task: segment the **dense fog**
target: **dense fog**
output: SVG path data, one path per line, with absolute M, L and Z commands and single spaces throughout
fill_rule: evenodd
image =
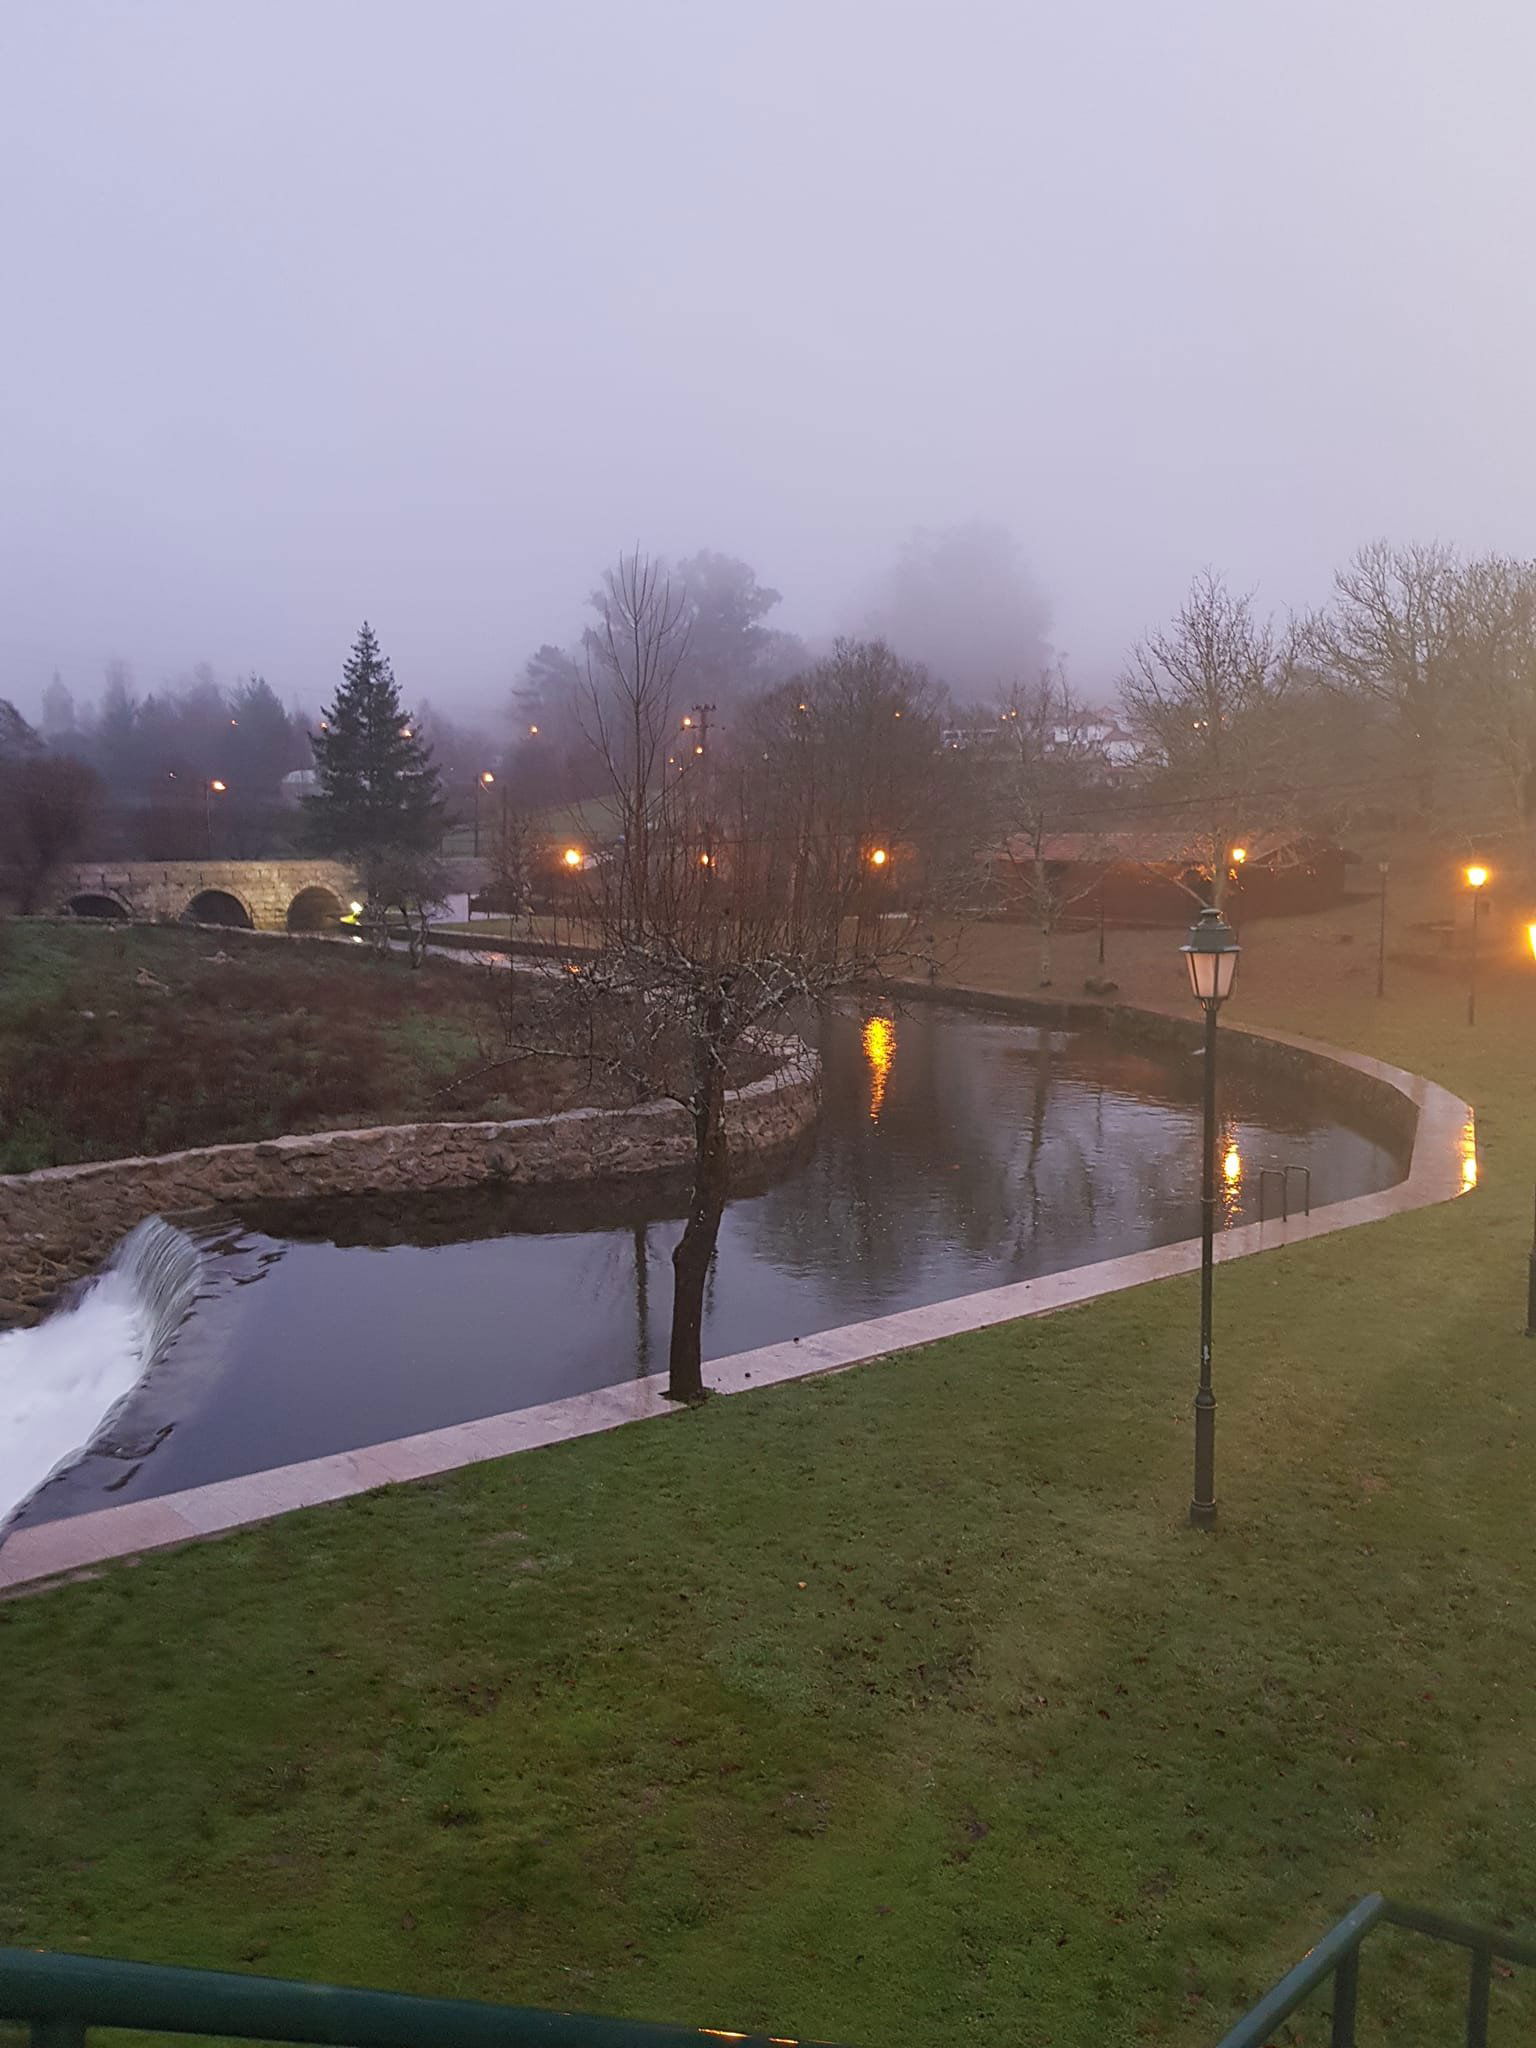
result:
M 1536 22 L 1509 5 L 1105 4 L 1061 9 L 985 0 L 950 7 L 794 0 L 759 9 L 676 0 L 565 0 L 558 5 L 279 0 L 58 0 L 0 16 L 0 185 L 7 309 L 0 345 L 0 693 L 35 721 L 52 677 L 85 704 L 115 662 L 139 694 L 259 674 L 290 711 L 323 703 L 361 619 L 374 623 L 409 697 L 507 740 L 510 694 L 535 650 L 576 644 L 602 571 L 625 548 L 746 564 L 781 650 L 876 630 L 972 698 L 1060 659 L 1088 702 L 1110 701 L 1128 643 L 1171 612 L 1206 563 L 1277 611 L 1322 602 L 1335 564 L 1374 538 L 1536 553 L 1530 468 L 1532 272 L 1521 260 L 1533 153 L 1524 103 Z

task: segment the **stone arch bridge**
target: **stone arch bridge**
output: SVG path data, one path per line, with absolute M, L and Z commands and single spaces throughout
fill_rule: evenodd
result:
M 293 860 L 142 862 L 111 865 L 84 863 L 60 869 L 51 884 L 55 909 L 81 917 L 197 922 L 272 931 L 316 931 L 333 927 L 355 898 L 358 884 L 350 866 L 337 860 Z

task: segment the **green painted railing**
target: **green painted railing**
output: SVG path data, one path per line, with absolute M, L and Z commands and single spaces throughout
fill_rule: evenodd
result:
M 822 2048 L 817 2044 L 723 2029 L 678 2027 L 542 2009 L 512 2007 L 45 1952 L 0 1949 L 0 2022 L 29 2026 L 33 2048 L 80 2048 L 92 2028 L 368 2048 L 616 2048 L 705 2048 L 720 2040 L 752 2048 Z M 1469 1958 L 1465 2032 L 1466 2048 L 1486 2048 L 1492 1971 L 1495 1961 L 1536 1968 L 1536 1945 L 1373 1895 L 1361 1900 L 1222 2040 L 1218 2048 L 1266 2048 L 1276 2029 L 1331 1978 L 1331 2048 L 1355 2048 L 1362 1943 L 1375 1927 L 1393 1925 L 1463 1949 Z
M 1331 2048 L 1355 2048 L 1361 1946 L 1373 1929 L 1384 1924 L 1407 1929 L 1468 1951 L 1469 1961 L 1465 2031 L 1466 2048 L 1486 2048 L 1492 1971 L 1494 1960 L 1536 1968 L 1536 1945 L 1433 1913 L 1407 1907 L 1373 1893 L 1361 1901 L 1224 2036 L 1218 2048 L 1265 2048 L 1276 2028 L 1331 1977 L 1332 1981 Z
M 0 1949 L 0 2021 L 30 2026 L 33 2048 L 79 2048 L 91 2028 L 131 2029 L 161 2035 L 187 2034 L 297 2043 L 336 2044 L 336 2048 L 539 2048 L 710 2048 L 722 2041 L 750 2048 L 820 2048 L 779 2037 L 644 2023 L 565 2012 L 408 1995 L 47 1952 Z

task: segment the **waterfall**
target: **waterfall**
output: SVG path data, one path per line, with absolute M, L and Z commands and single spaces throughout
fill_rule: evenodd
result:
M 0 1528 L 46 1481 L 75 1461 L 90 1447 L 165 1351 L 196 1296 L 203 1270 L 203 1255 L 193 1240 L 158 1217 L 149 1217 L 118 1244 L 103 1270 L 39 1326 L 0 1334 Z

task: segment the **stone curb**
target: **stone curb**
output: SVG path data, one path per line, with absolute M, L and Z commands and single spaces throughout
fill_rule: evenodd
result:
M 622 1109 L 579 1108 L 537 1117 L 500 1120 L 442 1120 L 295 1134 L 35 1170 L 0 1177 L 0 1250 L 15 1264 L 44 1245 L 54 1266 L 78 1272 L 147 1215 L 188 1216 L 235 1199 L 278 1200 L 466 1188 L 497 1180 L 509 1186 L 567 1185 L 644 1175 L 687 1164 L 694 1141 L 688 1111 L 674 1101 L 652 1101 Z M 820 1058 L 798 1039 L 778 1034 L 767 1041 L 782 1063 L 770 1073 L 726 1094 L 727 1130 L 756 1153 L 774 1154 L 800 1138 L 819 1114 Z
M 664 1398 L 665 1375 L 658 1374 L 606 1389 L 20 1530 L 0 1542 L 0 1594 L 37 1587 L 108 1562 L 212 1536 L 292 1511 L 678 1411 Z M 1199 1268 L 1199 1240 L 1186 1241 L 877 1318 L 709 1362 L 711 1387 L 722 1396 L 840 1370 L 948 1336 L 1050 1312 Z M 1426 1078 L 1291 1034 L 1249 1031 L 1251 1037 L 1344 1067 L 1397 1093 L 1417 1110 L 1417 1124 L 1408 1174 L 1392 1188 L 1332 1204 L 1304 1216 L 1239 1227 L 1216 1240 L 1220 1263 L 1451 1200 L 1476 1184 L 1475 1128 L 1472 1107 Z

